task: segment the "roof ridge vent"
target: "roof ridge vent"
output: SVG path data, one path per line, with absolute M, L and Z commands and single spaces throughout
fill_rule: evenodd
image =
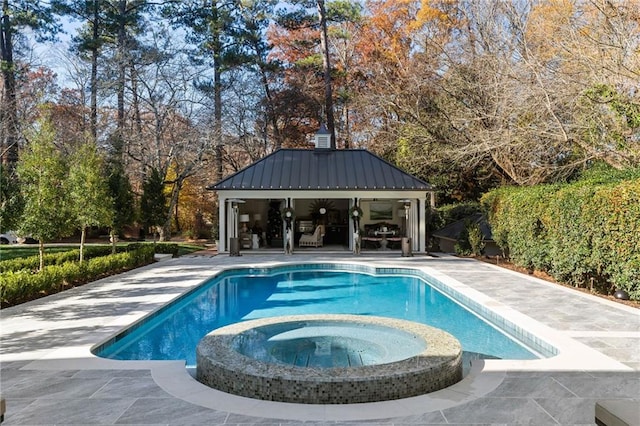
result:
M 331 149 L 331 134 L 326 128 L 324 124 L 321 124 L 320 128 L 315 135 L 314 139 L 315 149 Z

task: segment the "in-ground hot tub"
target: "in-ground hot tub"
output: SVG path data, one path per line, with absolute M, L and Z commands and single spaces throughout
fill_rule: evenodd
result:
M 462 377 L 462 349 L 458 340 L 444 331 L 418 323 L 388 318 L 350 315 L 302 315 L 268 318 L 238 323 L 215 330 L 204 337 L 197 347 L 197 379 L 208 386 L 233 394 L 265 400 L 317 404 L 340 404 L 370 402 L 411 397 L 439 390 L 458 382 Z

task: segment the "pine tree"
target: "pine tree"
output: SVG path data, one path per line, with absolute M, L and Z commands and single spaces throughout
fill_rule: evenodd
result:
M 152 168 L 149 173 L 143 184 L 143 193 L 141 199 L 141 219 L 146 230 L 153 227 L 154 233 L 154 241 L 155 243 L 156 233 L 166 220 L 167 214 L 167 199 L 164 190 L 164 178 L 156 168 Z

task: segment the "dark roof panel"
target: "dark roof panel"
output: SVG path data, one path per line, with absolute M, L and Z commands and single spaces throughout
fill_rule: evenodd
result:
M 482 232 L 484 241 L 493 241 L 492 230 L 486 218 L 486 216 L 481 213 L 477 213 L 454 222 L 438 230 L 433 232 L 433 236 L 453 240 L 458 240 L 462 233 L 468 223 L 475 223 L 479 224 L 481 232 Z
M 431 185 L 403 171 L 367 150 L 330 150 L 280 149 L 236 173 L 207 188 L 217 190 L 245 189 L 250 190 L 291 189 L 308 190 L 351 190 L 356 189 L 379 190 L 431 190 Z

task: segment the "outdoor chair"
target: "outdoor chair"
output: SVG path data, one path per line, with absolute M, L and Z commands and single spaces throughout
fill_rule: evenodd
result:
M 299 240 L 299 247 L 323 247 L 324 227 L 321 225 L 317 225 L 313 234 L 302 234 Z

